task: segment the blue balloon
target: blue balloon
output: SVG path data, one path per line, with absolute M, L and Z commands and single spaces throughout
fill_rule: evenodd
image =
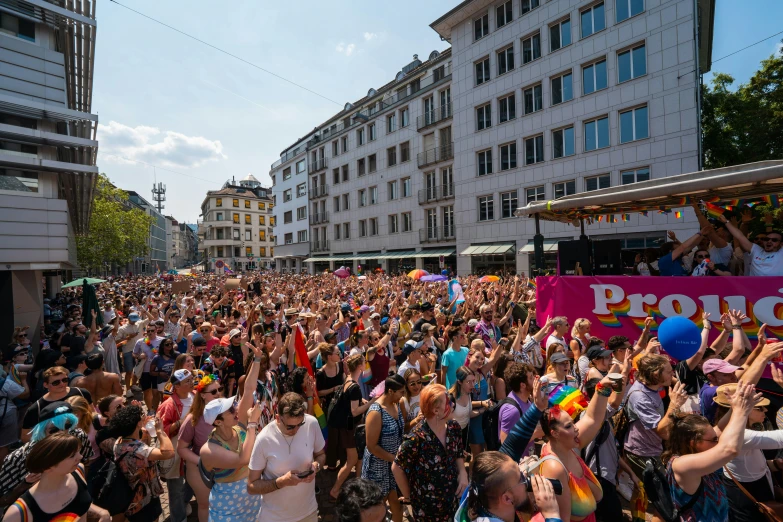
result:
M 684 317 L 676 316 L 665 319 L 658 328 L 658 339 L 665 351 L 671 356 L 679 361 L 687 359 L 693 356 L 699 349 L 701 342 L 701 335 L 698 326 L 689 319 Z
M 447 276 L 449 275 L 449 271 L 447 269 L 443 269 L 441 272 L 441 275 Z

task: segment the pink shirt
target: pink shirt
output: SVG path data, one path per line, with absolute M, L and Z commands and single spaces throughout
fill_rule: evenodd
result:
M 190 446 L 191 450 L 199 456 L 201 447 L 206 443 L 212 431 L 213 427 L 205 422 L 203 417 L 199 420 L 195 428 L 192 423 L 192 415 L 188 414 L 184 420 L 178 436 L 178 445 Z

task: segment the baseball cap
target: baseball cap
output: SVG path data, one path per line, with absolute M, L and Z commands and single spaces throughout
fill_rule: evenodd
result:
M 424 345 L 423 341 L 408 340 L 405 344 L 403 348 L 403 352 L 406 356 L 410 354 L 416 350 L 421 348 Z
M 600 358 L 612 355 L 614 351 L 605 349 L 600 346 L 593 346 L 588 349 L 586 355 L 590 361 Z
M 373 313 L 370 317 L 370 319 L 380 319 L 380 314 L 376 312 L 377 313 Z
M 206 346 L 207 342 L 205 338 L 200 336 L 196 337 L 195 335 L 192 340 L 192 344 L 195 346 Z
M 359 313 L 365 313 L 369 311 L 373 311 L 375 307 L 371 307 L 367 305 L 363 305 L 358 309 Z
M 464 318 L 460 317 L 462 316 L 457 316 L 452 319 L 451 324 L 453 326 L 460 326 L 464 324 L 465 322 Z
M 185 369 L 180 369 L 175 371 L 172 375 L 171 380 L 172 384 L 178 384 L 185 380 L 189 378 L 193 375 L 189 370 Z
M 424 311 L 432 310 L 434 308 L 433 305 L 429 302 L 426 301 L 421 304 L 421 310 Z
M 478 324 L 478 320 L 474 318 L 473 318 L 468 321 L 468 327 L 473 328 Z
M 337 334 L 333 332 L 330 332 L 324 335 L 324 338 L 328 343 L 337 337 Z
M 351 308 L 349 304 L 347 303 L 342 303 L 341 306 L 341 310 L 344 314 L 350 312 L 351 310 Z
M 732 407 L 731 398 L 736 391 L 737 387 L 737 383 L 730 383 L 728 384 L 722 385 L 717 388 L 713 401 L 717 404 L 726 407 Z M 763 397 L 754 405 L 758 407 L 770 405 L 769 399 Z
M 229 340 L 238 335 L 241 335 L 242 333 L 243 332 L 239 329 L 234 329 L 230 331 L 229 336 L 228 335 Z
M 236 397 L 231 397 L 229 398 L 220 398 L 210 401 L 205 407 L 203 416 L 204 420 L 207 424 L 212 425 L 219 415 L 229 410 L 233 405 Z
M 560 352 L 556 352 L 549 359 L 550 363 L 554 364 L 568 361 L 568 357 L 564 354 Z
M 133 322 L 138 321 L 139 321 L 140 317 L 138 313 L 134 312 L 133 312 L 128 315 L 128 320 Z
M 64 401 L 57 401 L 49 404 L 45 407 L 41 408 L 38 421 L 39 423 L 48 421 L 62 414 L 73 413 L 71 405 Z
M 703 363 L 702 370 L 704 374 L 708 374 L 716 371 L 720 373 L 731 374 L 737 370 L 742 368 L 741 367 L 732 365 L 728 363 L 722 359 L 711 359 Z

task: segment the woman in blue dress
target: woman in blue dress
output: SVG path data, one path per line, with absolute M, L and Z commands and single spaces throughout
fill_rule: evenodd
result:
M 397 494 L 397 485 L 391 471 L 391 467 L 402 441 L 405 425 L 402 413 L 398 404 L 403 395 L 406 383 L 403 377 L 399 375 L 393 375 L 386 378 L 384 393 L 377 401 L 370 406 L 365 420 L 366 439 L 367 443 L 362 461 L 362 477 L 370 480 L 379 485 L 389 504 L 393 522 L 402 522 L 403 515 L 402 510 Z
M 471 343 L 466 364 L 476 375 L 477 383 L 470 395 L 475 411 L 479 412 L 477 416 L 472 416 L 470 420 L 469 433 L 470 451 L 474 458 L 484 449 L 485 441 L 482 426 L 484 413 L 491 404 L 490 400 L 488 379 L 489 373 L 497 360 L 503 353 L 502 346 L 492 341 L 492 351 L 489 359 L 484 355 L 485 343 L 480 339 L 476 339 Z M 479 401 L 483 403 L 480 407 L 475 403 Z

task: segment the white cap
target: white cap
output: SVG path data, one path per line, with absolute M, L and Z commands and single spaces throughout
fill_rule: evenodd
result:
M 236 397 L 230 397 L 228 398 L 220 398 L 210 401 L 205 407 L 203 417 L 205 422 L 210 425 L 214 423 L 218 416 L 227 411 L 233 406 Z

